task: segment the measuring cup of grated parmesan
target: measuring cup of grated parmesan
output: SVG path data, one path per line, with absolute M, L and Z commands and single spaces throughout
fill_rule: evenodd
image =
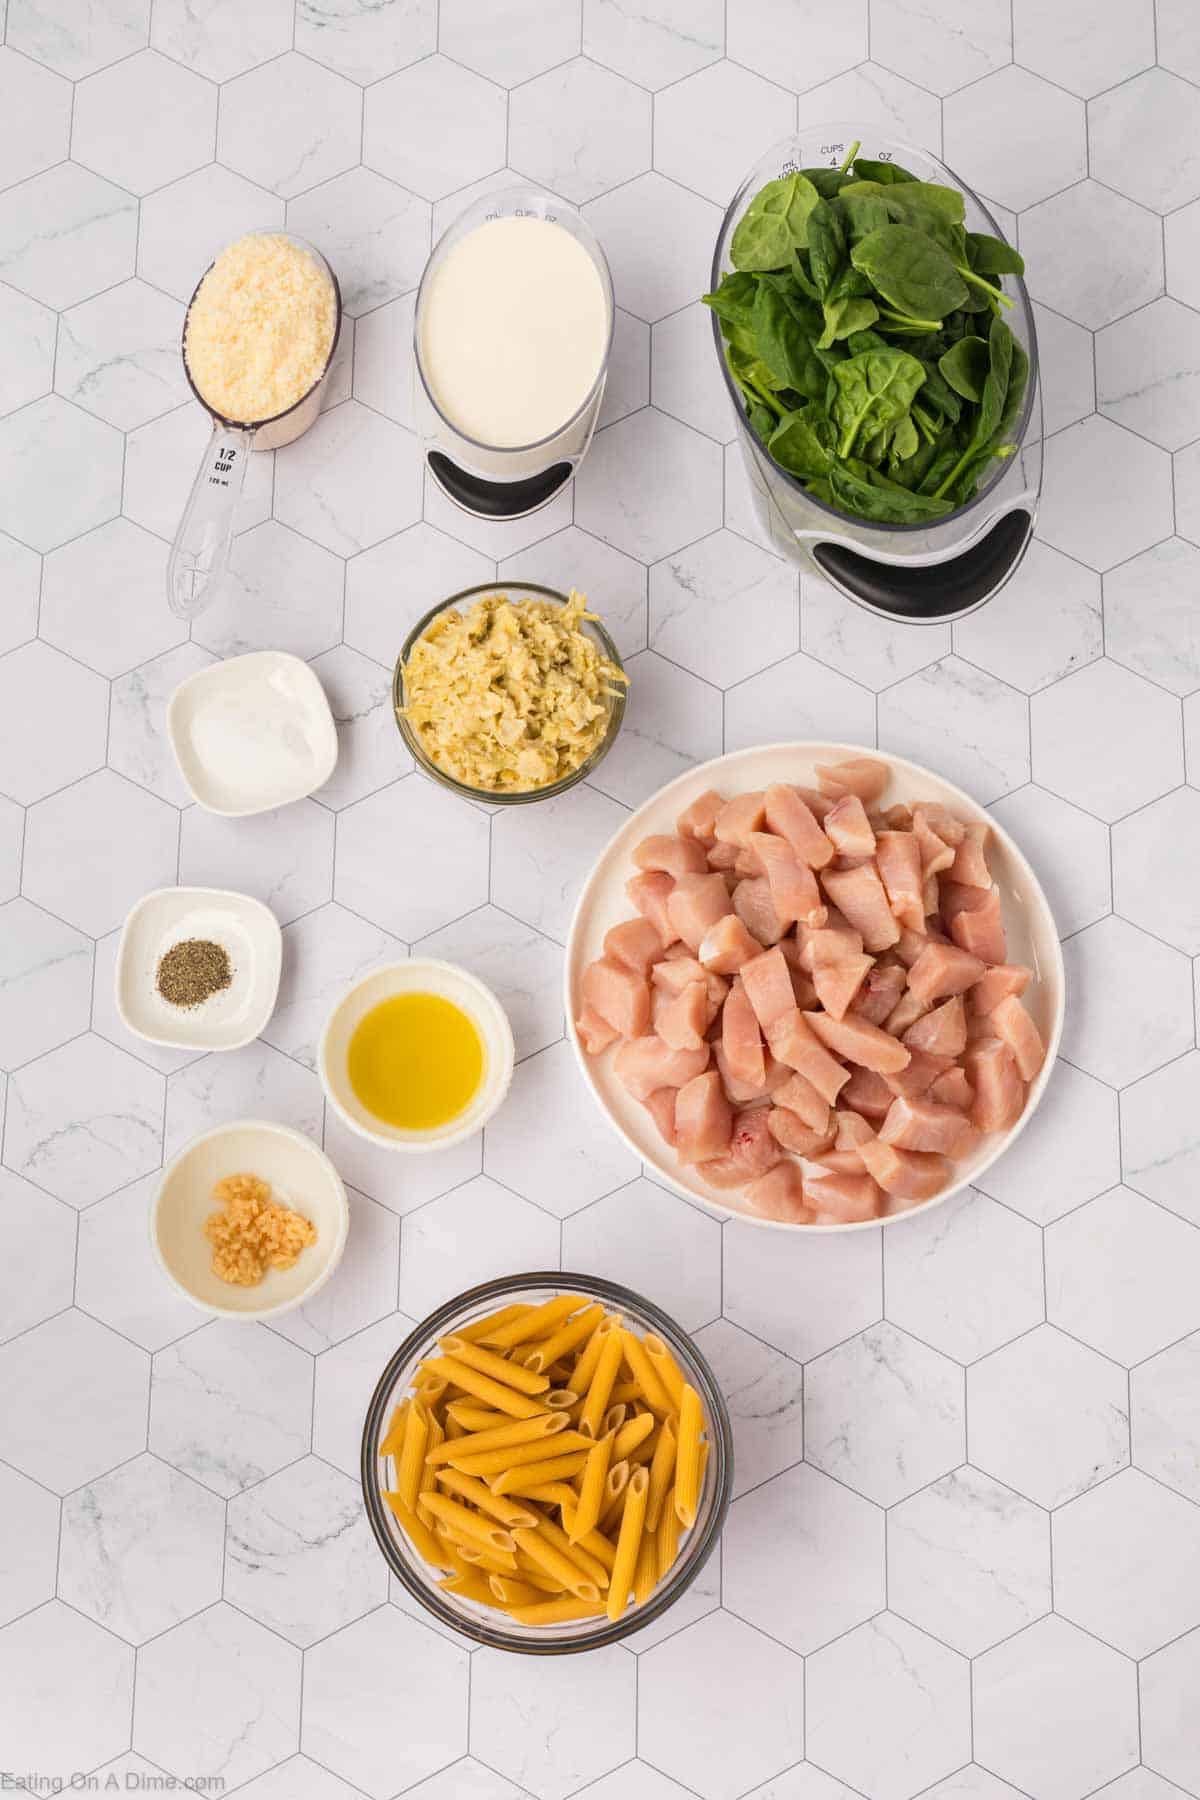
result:
M 301 239 L 279 230 L 248 233 L 222 250 L 199 281 L 185 317 L 181 354 L 191 391 L 210 415 L 213 427 L 176 534 L 167 567 L 167 599 L 173 614 L 191 619 L 213 603 L 227 570 L 237 503 L 244 482 L 248 451 L 278 449 L 302 435 L 319 415 L 322 389 L 336 349 L 343 314 L 337 277 L 319 252 Z

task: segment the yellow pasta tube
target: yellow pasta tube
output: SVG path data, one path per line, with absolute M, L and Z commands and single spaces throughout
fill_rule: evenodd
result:
M 534 1585 L 539 1585 L 548 1593 L 561 1594 L 566 1592 L 563 1582 L 549 1575 L 539 1564 L 535 1562 L 518 1546 L 516 1553 L 518 1566 L 518 1577 Z
M 550 1599 L 534 1605 L 509 1608 L 510 1615 L 516 1622 L 531 1626 L 564 1623 L 586 1618 L 602 1616 L 604 1608 L 597 1601 L 591 1602 L 575 1598 Z
M 546 1439 L 536 1439 L 526 1443 L 484 1452 L 478 1455 L 461 1455 L 456 1445 L 450 1464 L 462 1472 L 483 1477 L 489 1477 L 513 1468 L 545 1460 L 549 1457 L 560 1457 L 574 1451 L 585 1451 L 591 1447 L 592 1440 L 576 1431 L 565 1429 Z
M 662 1426 L 650 1465 L 646 1520 L 647 1529 L 652 1532 L 657 1530 L 663 1506 L 674 1475 L 677 1443 L 674 1421 L 668 1418 Z
M 630 1466 L 626 1461 L 611 1465 L 606 1481 L 605 1496 L 600 1515 L 599 1527 L 601 1531 L 607 1531 L 611 1523 L 619 1514 L 624 1498 L 625 1490 L 630 1477 Z
M 436 1475 L 435 1467 L 431 1460 L 431 1452 L 435 1452 L 444 1438 L 443 1426 L 435 1413 L 430 1412 L 426 1414 L 427 1436 L 425 1451 L 421 1466 L 416 1510 L 428 1525 L 432 1525 L 432 1517 L 425 1512 L 423 1505 L 423 1497 L 435 1487 Z
M 511 1359 L 456 1336 L 448 1336 L 439 1340 L 439 1346 L 447 1354 L 468 1367 L 489 1376 L 494 1380 L 528 1395 L 537 1395 L 549 1389 L 549 1379 L 544 1375 L 530 1371 Z
M 624 1423 L 628 1409 L 626 1402 L 615 1405 L 610 1405 L 606 1411 L 602 1423 L 603 1433 L 616 1432 Z
M 421 1364 L 414 1382 L 414 1398 L 424 1401 L 428 1406 L 432 1406 L 444 1396 L 449 1384 L 444 1377 L 430 1371 L 427 1364 Z
M 507 1609 L 517 1606 L 539 1605 L 545 1603 L 548 1591 L 518 1577 L 505 1574 L 493 1574 L 488 1583 L 494 1597 Z
M 572 1545 L 562 1527 L 549 1519 L 542 1519 L 539 1529 L 543 1535 L 572 1561 L 582 1568 L 587 1576 L 602 1588 L 607 1586 L 613 1559 L 597 1556 L 586 1544 Z
M 522 1316 L 502 1324 L 482 1336 L 479 1341 L 495 1350 L 506 1349 L 537 1338 L 554 1329 L 586 1302 L 582 1295 L 564 1295 L 547 1301 L 533 1308 Z
M 658 1574 L 660 1581 L 673 1565 L 677 1557 L 680 1527 L 673 1488 L 663 1503 L 656 1533 L 656 1545 Z
M 426 1497 L 426 1506 L 438 1519 L 470 1541 L 489 1549 L 512 1551 L 515 1542 L 509 1532 L 481 1517 L 466 1506 L 439 1493 L 434 1493 Z
M 577 1597 L 594 1603 L 599 1598 L 599 1587 L 585 1572 L 581 1565 L 566 1554 L 544 1534 L 541 1528 L 534 1530 L 519 1528 L 514 1534 L 518 1545 L 540 1568 L 562 1582 L 565 1589 Z
M 646 1401 L 655 1413 L 665 1415 L 674 1410 L 669 1394 L 646 1354 L 641 1341 L 633 1332 L 625 1328 L 621 1334 L 624 1359 L 634 1380 L 638 1385 Z
M 701 1464 L 701 1435 L 703 1416 L 699 1397 L 694 1388 L 685 1382 L 679 1416 L 674 1505 L 681 1526 L 686 1529 L 694 1525 L 699 1499 Z
M 567 1412 L 577 1403 L 579 1397 L 576 1391 L 568 1387 L 564 1388 L 550 1389 L 540 1397 L 545 1407 L 556 1410 Z
M 537 1516 L 531 1508 L 520 1506 L 502 1497 L 497 1497 L 485 1483 L 476 1478 L 442 1466 L 437 1470 L 436 1479 L 450 1493 L 470 1501 L 510 1530 L 514 1525 L 531 1526 L 537 1524 Z
M 522 1498 L 547 1505 L 573 1509 L 578 1500 L 578 1493 L 567 1481 L 553 1481 L 548 1483 L 522 1488 Z
M 461 1544 L 461 1555 L 467 1563 L 488 1573 L 507 1574 L 515 1574 L 517 1567 L 515 1553 L 495 1552 L 471 1545 Z
M 379 1457 L 392 1456 L 398 1458 L 401 1450 L 407 1418 L 411 1407 L 411 1400 L 407 1397 L 393 1410 L 387 1431 L 379 1447 Z
M 684 1378 L 676 1360 L 666 1343 L 655 1334 L 647 1334 L 642 1340 L 642 1348 L 670 1397 L 673 1410 L 678 1410 L 682 1399 Z
M 469 1574 L 457 1574 L 439 1581 L 438 1586 L 444 1591 L 490 1606 L 495 1606 L 495 1600 L 486 1577 L 478 1572 L 473 1571 Z
M 442 1444 L 427 1453 L 427 1458 L 435 1467 L 450 1460 L 451 1456 L 466 1457 L 542 1440 L 566 1429 L 568 1422 L 563 1413 L 545 1413 L 531 1419 L 513 1421 L 480 1432 L 468 1434 L 455 1440 L 452 1445 Z
M 383 1498 L 400 1523 L 406 1535 L 421 1558 L 435 1567 L 444 1568 L 450 1567 L 440 1541 L 410 1508 L 405 1506 L 400 1496 L 394 1492 L 383 1492 Z
M 597 1302 L 564 1322 L 551 1335 L 532 1344 L 523 1357 L 525 1367 L 538 1372 L 547 1372 L 564 1356 L 589 1337 L 604 1315 L 603 1307 Z
M 422 1467 L 429 1426 L 428 1416 L 421 1402 L 414 1400 L 406 1418 L 403 1441 L 397 1466 L 396 1490 L 410 1511 L 415 1511 L 421 1481 Z
M 544 1409 L 533 1399 L 450 1356 L 441 1356 L 428 1365 L 477 1399 L 485 1401 L 497 1410 L 515 1418 L 526 1419 L 534 1417 Z
M 604 1415 L 609 1405 L 611 1392 L 622 1357 L 622 1339 L 618 1330 L 606 1334 L 594 1374 L 586 1395 L 578 1423 L 579 1432 L 592 1438 L 599 1437 Z
M 633 1588 L 635 1604 L 642 1605 L 653 1591 L 658 1582 L 657 1557 L 657 1548 L 654 1534 L 644 1527 L 633 1577 Z
M 493 1493 L 500 1495 L 526 1492 L 528 1486 L 539 1486 L 547 1482 L 569 1481 L 585 1467 L 588 1452 L 582 1449 L 563 1456 L 550 1458 L 542 1462 L 515 1466 L 502 1471 L 494 1477 L 490 1483 Z
M 647 1412 L 636 1416 L 623 1424 L 617 1432 L 614 1447 L 614 1460 L 622 1460 L 627 1458 L 647 1439 L 656 1431 L 656 1420 L 652 1413 Z
M 479 1402 L 464 1398 L 448 1402 L 445 1409 L 448 1418 L 452 1419 L 468 1433 L 492 1429 L 512 1422 L 509 1416 Z
M 639 1466 L 629 1477 L 613 1568 L 607 1593 L 606 1612 L 610 1620 L 616 1622 L 625 1611 L 632 1586 L 642 1540 L 648 1484 L 648 1472 Z
M 574 1388 L 577 1394 L 584 1395 L 592 1379 L 606 1335 L 620 1326 L 619 1317 L 614 1314 L 603 1316 L 588 1338 L 577 1360 L 568 1385 Z
M 588 1452 L 572 1521 L 567 1527 L 568 1536 L 573 1544 L 578 1542 L 598 1525 L 605 1484 L 614 1448 L 615 1434 L 609 1430 Z
M 534 1307 L 529 1303 L 516 1302 L 504 1307 L 468 1325 L 459 1327 L 456 1334 L 470 1342 L 475 1342 L 486 1336 L 491 1332 L 509 1324 L 532 1311 Z

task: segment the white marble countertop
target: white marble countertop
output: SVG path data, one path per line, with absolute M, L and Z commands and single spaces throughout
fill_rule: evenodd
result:
M 0 0 L 0 1772 L 0 1786 L 41 1794 L 85 1771 L 94 1791 L 150 1791 L 170 1777 L 249 1800 L 737 1800 L 1084 1800 L 1175 1800 L 1200 1791 L 1200 1083 L 1192 981 L 1200 923 L 1200 527 L 1200 14 L 1191 1 L 1049 0 L 705 0 L 160 0 Z M 648 1181 L 587 1102 L 562 1033 L 560 949 L 578 883 L 628 807 L 721 747 L 803 735 L 861 739 L 928 761 L 993 807 L 1040 868 L 1062 927 L 1072 995 L 1063 1059 L 1035 1125 L 975 1195 L 880 1234 L 795 1240 L 716 1220 Z M 888 627 L 760 547 L 699 305 L 721 208 L 746 166 L 795 124 L 855 115 L 944 153 L 988 197 L 1030 261 L 1050 435 L 1038 543 L 1003 596 L 954 630 Z M 663 1622 L 587 1659 L 522 1660 L 450 1640 L 389 1591 L 355 1481 L 361 1412 L 377 1372 L 416 1316 L 483 1276 L 561 1263 L 621 1278 L 667 1306 L 712 1357 L 736 1420 L 737 1488 L 720 1559 Z M 523 524 L 477 525 L 423 486 L 404 363 L 416 283 L 433 233 L 508 166 L 582 204 L 611 255 L 620 310 L 603 424 L 575 489 Z M 435 599 L 497 571 L 585 588 L 615 625 L 634 680 L 625 735 L 591 784 L 558 802 L 489 817 L 412 773 L 389 716 L 389 668 L 409 623 Z M 306 440 L 255 462 L 240 516 L 233 597 L 185 630 L 163 604 L 164 559 L 206 431 L 177 357 L 182 307 L 211 250 L 248 226 L 287 222 L 328 252 L 350 312 L 328 413 Z M 205 1323 L 151 1266 L 145 1219 L 161 1163 L 200 1128 L 247 1113 L 285 1119 L 324 1141 L 351 1187 L 352 1239 L 336 1281 L 275 1329 Z M 482 1143 L 399 1163 L 352 1140 L 324 1110 L 312 1049 L 328 1001 L 356 971 L 412 947 L 462 961 L 496 985 L 512 1012 L 520 1059 L 511 1100 Z M 263 1041 L 225 1057 L 159 1052 L 123 1032 L 111 998 L 117 928 L 139 894 L 174 881 L 239 887 L 268 901 L 285 927 L 284 987 Z M 308 657 L 332 698 L 342 740 L 336 778 L 314 798 L 259 820 L 223 820 L 188 806 L 162 732 L 171 687 L 215 657 L 262 646 Z

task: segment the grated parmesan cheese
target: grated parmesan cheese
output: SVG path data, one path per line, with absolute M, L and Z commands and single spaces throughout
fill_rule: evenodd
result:
M 336 325 L 335 294 L 328 275 L 312 255 L 282 234 L 257 233 L 242 237 L 221 252 L 202 281 L 190 308 L 185 326 L 184 355 L 194 384 L 208 407 L 233 422 L 252 423 L 272 418 L 296 404 L 321 377 L 328 359 Z

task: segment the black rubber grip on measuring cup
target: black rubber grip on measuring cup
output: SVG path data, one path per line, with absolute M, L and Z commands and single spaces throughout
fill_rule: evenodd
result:
M 1032 534 L 1033 518 L 1026 510 L 1018 509 L 1006 514 L 979 541 L 960 554 L 940 563 L 929 565 L 885 564 L 837 544 L 818 544 L 811 550 L 815 562 L 837 585 L 877 611 L 899 619 L 931 622 L 972 609 L 996 593 L 1019 563 Z
M 501 518 L 521 516 L 547 503 L 571 477 L 574 466 L 569 462 L 558 462 L 536 475 L 512 482 L 489 481 L 463 470 L 442 452 L 430 451 L 427 459 L 436 480 L 450 498 L 467 511 L 486 517 Z

